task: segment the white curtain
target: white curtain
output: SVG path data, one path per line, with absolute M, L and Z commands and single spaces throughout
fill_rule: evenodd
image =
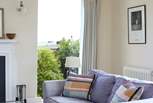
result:
M 83 27 L 82 34 L 83 32 L 82 43 L 82 51 L 81 49 L 82 55 L 81 55 L 82 57 L 82 64 L 81 62 L 82 68 L 82 72 L 83 74 L 87 74 L 90 69 L 96 68 L 96 18 L 97 4 L 97 0 L 82 0 L 83 13 L 81 14 L 85 14 L 83 16 L 83 23 L 84 21 Z

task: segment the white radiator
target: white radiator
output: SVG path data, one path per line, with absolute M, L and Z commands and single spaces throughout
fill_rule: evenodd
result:
M 141 68 L 129 66 L 125 66 L 123 69 L 123 75 L 127 76 L 128 77 L 134 78 L 142 80 L 147 80 L 152 81 L 153 79 L 153 70 L 145 68 Z

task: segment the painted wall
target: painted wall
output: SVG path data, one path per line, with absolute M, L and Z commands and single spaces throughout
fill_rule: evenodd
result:
M 97 46 L 98 51 L 97 62 L 98 60 L 97 66 L 102 66 L 107 69 L 108 65 L 111 65 L 112 68 L 110 69 L 112 73 L 122 74 L 122 70 L 123 66 L 128 65 L 129 65 L 148 68 L 153 69 L 153 62 L 152 64 L 153 58 L 153 28 L 152 30 L 153 24 L 153 19 L 152 21 L 153 15 L 152 11 L 153 9 L 153 0 L 111 0 L 111 3 L 107 4 L 109 3 L 107 1 L 108 0 L 103 0 L 103 2 L 101 5 L 106 5 L 103 7 L 101 6 L 101 10 L 103 10 L 103 12 L 101 11 L 99 15 L 101 15 L 99 17 L 101 18 L 100 23 L 98 27 L 98 48 Z M 128 42 L 128 33 L 127 12 L 127 8 L 140 5 L 144 5 L 145 3 L 147 7 L 147 16 L 146 14 L 147 20 L 147 44 L 145 45 L 129 45 Z M 112 13 L 111 17 L 105 12 L 109 12 Z M 111 10 L 105 8 L 108 8 L 106 6 L 111 7 Z M 109 19 L 111 19 L 111 23 L 110 24 Z M 111 45 L 109 44 L 108 46 L 108 40 Z M 108 58 L 110 58 L 109 62 L 108 60 L 107 57 Z M 107 3 L 106 4 L 102 4 L 105 3 L 106 1 Z M 104 26 L 105 26 L 103 29 L 102 28 Z M 112 49 L 107 49 L 110 48 Z M 107 33 L 106 31 L 107 29 Z
M 153 28 L 152 30 L 153 24 L 153 19 L 152 21 L 153 15 L 152 11 L 153 9 L 153 0 L 118 0 L 118 4 L 116 1 L 116 3 L 114 2 L 113 12 L 116 14 L 114 18 L 113 19 L 113 25 L 112 44 L 112 49 L 116 52 L 112 52 L 113 57 L 112 55 L 113 65 L 112 63 L 113 68 L 113 72 L 121 74 L 122 72 L 122 67 L 125 65 L 131 65 L 135 66 L 148 68 L 153 69 L 153 62 L 152 64 L 153 58 L 153 54 L 152 56 L 153 50 Z M 147 16 L 146 14 L 147 22 L 147 44 L 145 45 L 129 45 L 128 42 L 128 31 L 127 12 L 127 8 L 140 5 L 143 5 L 146 4 Z
M 24 0 L 26 11 L 25 13 L 19 13 L 16 11 L 17 3 L 18 0 L 0 0 L 0 7 L 3 8 L 4 8 L 5 15 L 5 33 L 8 32 L 15 32 L 17 35 L 16 39 L 17 41 L 16 47 L 17 52 L 18 74 L 17 72 L 18 82 L 19 84 L 26 83 L 27 85 L 27 97 L 35 97 L 36 95 L 37 83 L 36 70 L 37 72 L 36 66 L 36 62 L 37 58 L 36 54 L 37 40 L 37 0 Z

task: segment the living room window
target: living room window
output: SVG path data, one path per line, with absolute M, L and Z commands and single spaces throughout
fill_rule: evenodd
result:
M 79 57 L 80 53 L 80 47 L 81 19 L 81 0 L 38 0 L 38 74 L 38 95 L 42 97 L 42 84 L 44 80 L 48 80 L 63 79 L 66 77 L 67 73 L 67 69 L 65 66 L 66 57 L 71 57 L 71 56 L 75 57 Z M 74 72 L 78 73 L 79 69 L 77 68 Z

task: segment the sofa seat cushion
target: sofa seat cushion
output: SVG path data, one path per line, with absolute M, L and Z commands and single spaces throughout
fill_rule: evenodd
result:
M 93 103 L 91 102 L 86 100 L 74 98 L 67 97 L 59 96 L 55 96 L 48 98 L 46 102 L 47 103 Z

